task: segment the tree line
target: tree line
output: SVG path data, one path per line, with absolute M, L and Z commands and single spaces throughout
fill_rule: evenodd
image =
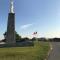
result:
M 45 41 L 56 42 L 60 42 L 60 38 L 49 38 L 47 39 L 43 37 L 44 38 L 38 38 L 34 37 L 31 39 L 27 38 L 29 37 L 22 38 L 15 30 L 16 42 L 17 42 L 30 41 L 35 41 L 36 40 L 41 41 Z M 6 33 L 8 32 L 6 32 L 2 35 L 4 35 L 4 39 L 1 41 L 6 42 Z

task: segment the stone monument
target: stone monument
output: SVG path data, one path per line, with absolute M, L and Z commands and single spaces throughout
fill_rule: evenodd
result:
M 8 18 L 7 29 L 6 38 L 6 42 L 7 44 L 11 44 L 11 45 L 16 43 L 15 36 L 15 17 L 14 8 L 14 4 L 13 0 L 10 0 L 10 9 L 8 10 L 10 10 L 8 14 Z

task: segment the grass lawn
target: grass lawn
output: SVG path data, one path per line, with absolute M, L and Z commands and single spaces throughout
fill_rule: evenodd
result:
M 44 59 L 47 55 L 47 53 L 49 49 L 49 43 L 47 42 L 35 42 L 35 46 L 33 47 L 20 47 L 6 48 L 0 48 L 0 60 L 44 60 Z

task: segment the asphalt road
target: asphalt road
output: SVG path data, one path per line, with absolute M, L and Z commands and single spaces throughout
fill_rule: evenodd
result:
M 51 52 L 50 53 L 49 58 L 48 56 L 48 60 L 60 60 L 60 42 L 51 42 L 53 48 Z

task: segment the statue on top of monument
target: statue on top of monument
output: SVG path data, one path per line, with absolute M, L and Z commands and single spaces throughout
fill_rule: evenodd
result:
M 10 0 L 10 13 L 14 13 L 14 4 L 13 0 Z

